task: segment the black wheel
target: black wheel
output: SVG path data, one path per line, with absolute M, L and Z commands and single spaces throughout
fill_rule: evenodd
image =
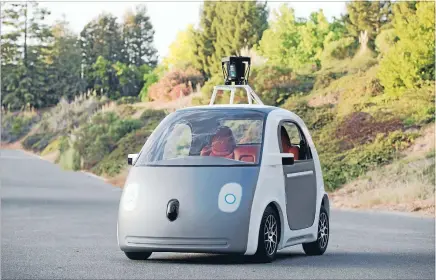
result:
M 317 240 L 313 242 L 309 243 L 306 243 L 302 244 L 304 252 L 308 255 L 314 256 L 315 255 L 323 255 L 326 250 L 328 245 L 330 228 L 329 227 L 329 219 L 328 214 L 326 210 L 323 206 L 321 206 L 319 219 L 318 226 L 318 231 Z
M 144 260 L 148 259 L 151 256 L 152 252 L 124 252 L 127 257 L 132 260 Z
M 260 262 L 271 262 L 275 259 L 277 251 L 278 244 L 280 239 L 280 225 L 278 213 L 270 206 L 268 206 L 265 211 L 262 217 L 259 232 L 258 243 L 258 247 L 255 255 L 255 259 Z

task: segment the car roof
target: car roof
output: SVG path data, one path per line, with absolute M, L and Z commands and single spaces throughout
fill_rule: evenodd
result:
M 206 110 L 210 110 L 229 109 L 250 110 L 259 111 L 267 114 L 272 111 L 280 108 L 272 106 L 265 105 L 251 104 L 216 104 L 212 105 L 207 105 L 188 107 L 176 110 L 179 111 L 185 111 Z

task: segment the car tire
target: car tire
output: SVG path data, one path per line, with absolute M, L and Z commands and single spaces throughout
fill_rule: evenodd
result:
M 254 256 L 256 261 L 264 263 L 268 263 L 274 261 L 276 257 L 277 250 L 280 239 L 281 228 L 280 225 L 280 220 L 278 214 L 276 210 L 269 205 L 264 212 L 261 221 L 259 232 L 258 241 L 258 245 L 257 250 Z
M 151 256 L 152 252 L 124 252 L 127 257 L 132 260 L 144 260 L 148 259 Z
M 312 256 L 319 255 L 323 255 L 326 250 L 328 245 L 330 229 L 329 224 L 329 217 L 327 212 L 323 205 L 321 207 L 319 216 L 318 227 L 317 240 L 313 242 L 309 243 L 304 243 L 302 244 L 305 254 Z

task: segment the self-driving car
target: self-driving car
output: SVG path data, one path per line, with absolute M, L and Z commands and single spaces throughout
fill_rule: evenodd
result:
M 209 105 L 180 109 L 166 116 L 149 137 L 138 154 L 128 154 L 128 161 L 131 166 L 120 200 L 117 227 L 118 246 L 130 260 L 146 260 L 154 252 L 174 252 L 236 254 L 254 255 L 261 262 L 269 262 L 275 259 L 277 251 L 300 243 L 307 255 L 322 255 L 326 251 L 329 239 L 329 197 L 325 191 L 319 158 L 310 134 L 303 120 L 294 113 L 281 108 L 264 105 L 247 83 L 246 58 L 231 57 L 223 60 L 225 85 L 215 87 Z M 217 91 L 230 91 L 230 104 L 216 105 Z M 235 92 L 238 88 L 246 91 L 247 104 L 234 104 Z

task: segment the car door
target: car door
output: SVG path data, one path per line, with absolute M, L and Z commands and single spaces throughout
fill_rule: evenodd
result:
M 300 127 L 295 122 L 289 121 L 283 121 L 279 126 L 279 134 L 281 137 L 283 127 L 289 137 L 290 143 L 283 143 L 280 136 L 279 142 L 281 153 L 293 151 L 297 148 L 296 156 L 293 163 L 284 163 L 283 166 L 285 186 L 287 220 L 291 230 L 298 230 L 307 228 L 312 226 L 315 217 L 317 192 L 315 168 L 314 163 L 310 149 Z M 294 148 L 289 149 L 289 144 Z

